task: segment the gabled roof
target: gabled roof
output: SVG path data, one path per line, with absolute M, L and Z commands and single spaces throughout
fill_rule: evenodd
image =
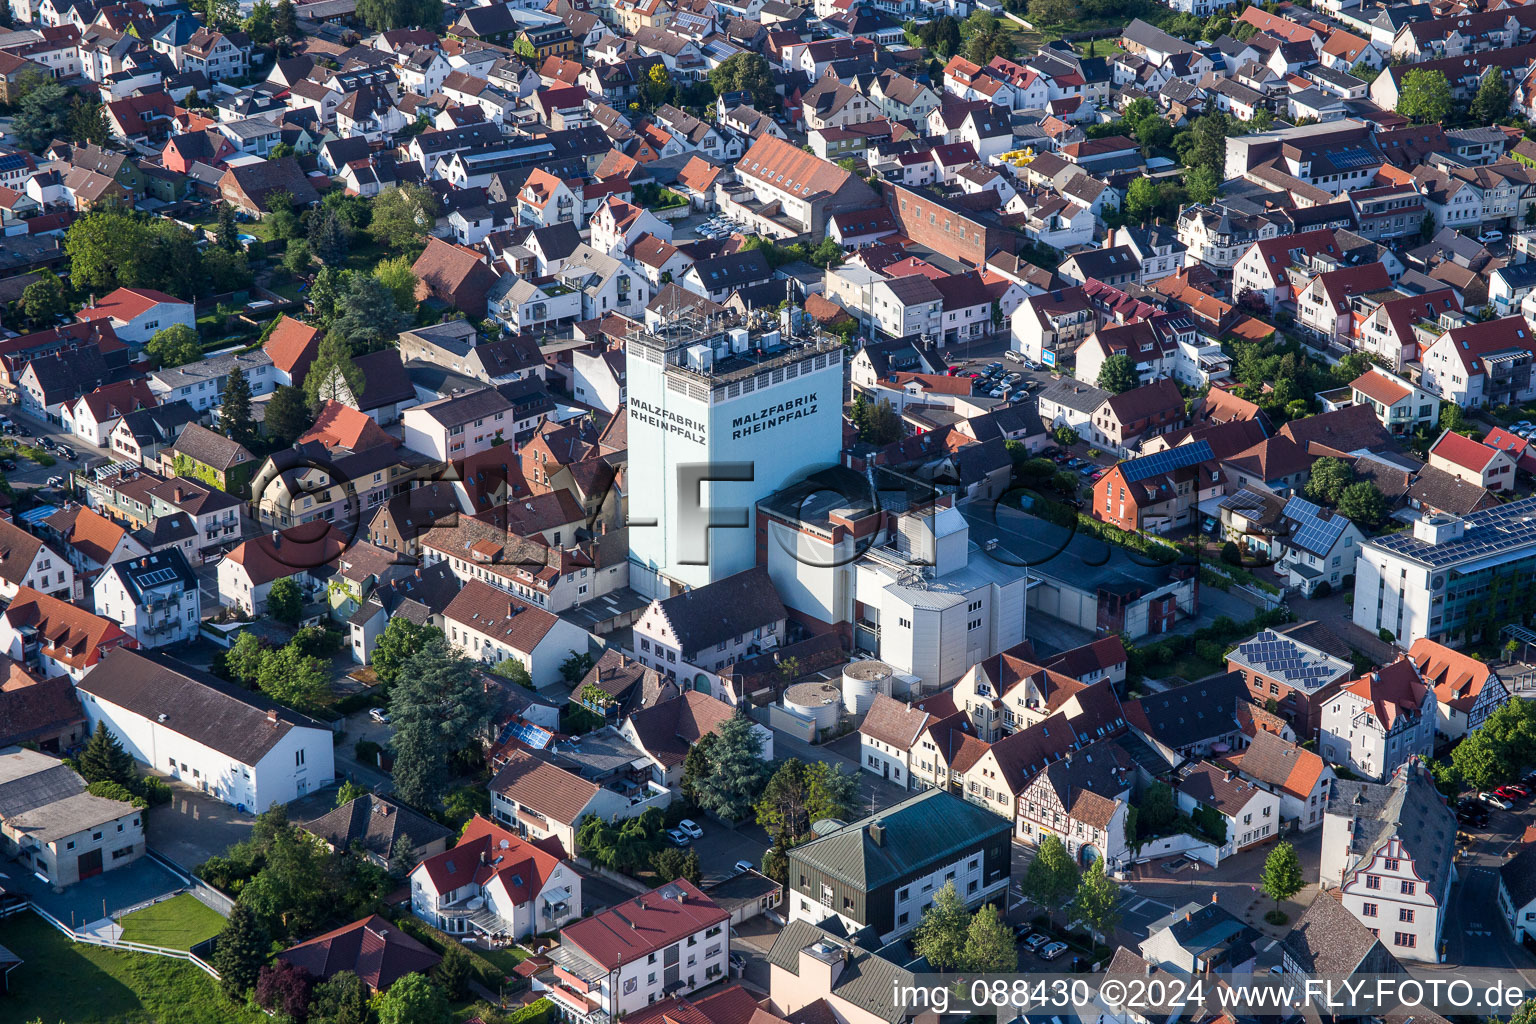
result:
M 77 319 L 85 322 L 105 318 L 123 322 L 129 322 L 146 313 L 156 305 L 162 303 L 187 306 L 191 304 L 174 296 L 152 289 L 123 287 L 117 289 L 103 297 L 96 305 L 83 308 L 77 314 Z
M 1465 469 L 1481 474 L 1502 451 L 1446 429 L 1429 451 L 1430 457 L 1437 457 Z
M 709 927 L 726 923 L 730 915 L 690 882 L 679 879 L 565 927 L 560 932 L 561 943 L 573 947 L 594 964 L 610 971 L 660 950 Z
M 265 533 L 243 542 L 224 556 L 229 560 L 244 567 L 253 587 L 328 564 L 350 545 L 350 538 L 322 519 L 277 532 L 277 540 Z
M 79 682 L 79 689 L 225 755 L 238 763 L 254 766 L 294 728 L 326 729 L 320 723 L 271 701 L 257 693 L 227 684 L 204 672 L 163 655 L 118 647 L 107 652 L 98 665 Z
M 706 735 L 714 734 L 734 713 L 732 706 L 718 699 L 689 689 L 678 697 L 635 712 L 627 719 L 642 749 L 667 767 L 681 765 L 690 749 Z
M 548 848 L 559 844 L 531 842 L 477 814 L 470 820 L 453 848 L 424 860 L 411 873 L 424 871 L 440 895 L 471 884 L 484 888 L 499 884 L 515 906 L 528 903 L 544 888 L 561 865 L 562 857 Z M 419 846 L 422 842 L 412 833 L 411 837 Z
M 263 348 L 275 367 L 287 373 L 294 384 L 301 384 L 310 364 L 317 354 L 320 334 L 319 329 L 284 315 L 270 334 Z
M 1424 700 L 1428 690 L 1412 660 L 1404 658 L 1374 672 L 1369 673 L 1345 687 L 1344 691 L 1363 701 L 1366 710 L 1380 722 L 1384 729 L 1390 731 L 1401 717 L 1415 718 L 1422 713 Z
M 1274 786 L 1293 796 L 1306 800 L 1312 795 L 1326 765 L 1320 756 L 1265 730 L 1258 730 L 1251 739 L 1248 748 L 1224 758 L 1246 777 Z
M 1498 680 L 1494 671 L 1485 663 L 1430 639 L 1421 637 L 1415 640 L 1409 649 L 1407 657 L 1417 668 L 1421 677 L 1434 689 L 1438 703 L 1463 712 L 1470 711 L 1490 679 Z
M 756 567 L 659 601 L 656 605 L 670 626 L 677 646 L 686 654 L 701 651 L 784 618 L 786 612 L 765 567 Z

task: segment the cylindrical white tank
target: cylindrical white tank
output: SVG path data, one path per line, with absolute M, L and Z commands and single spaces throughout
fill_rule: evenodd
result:
M 814 681 L 797 684 L 786 689 L 782 698 L 782 704 L 787 709 L 812 720 L 818 732 L 835 728 L 839 722 L 842 710 L 841 694 L 838 687 L 822 681 Z
M 851 715 L 862 716 L 867 712 L 877 692 L 890 697 L 894 670 L 883 662 L 872 660 L 851 662 L 844 670 L 842 676 L 842 694 L 845 708 Z

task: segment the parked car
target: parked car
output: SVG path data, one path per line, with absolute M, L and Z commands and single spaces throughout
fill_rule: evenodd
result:
M 1498 230 L 1489 230 L 1481 234 L 1477 237 L 1477 241 L 1485 245 L 1503 240 L 1504 236 L 1503 232 Z
M 677 829 L 693 839 L 698 839 L 702 837 L 703 831 L 699 825 L 690 819 L 682 819 L 678 824 Z
M 1006 396 L 1007 392 L 1005 388 L 998 386 L 1000 387 L 995 387 L 988 393 L 990 398 L 1002 398 Z
M 38 445 L 46 450 L 51 451 L 57 448 L 57 443 L 50 437 L 43 436 L 39 440 Z
M 1503 799 L 1511 801 L 1522 798 L 1529 795 L 1529 791 L 1522 786 L 1514 785 L 1506 785 L 1498 787 L 1494 791 L 1495 795 Z
M 756 870 L 757 866 L 751 861 L 743 859 L 737 861 L 734 866 L 737 873 L 742 873 Z
M 1051 935 L 1043 932 L 1034 932 L 1024 939 L 1022 943 L 1027 950 L 1034 951 L 1039 949 L 1052 941 Z
M 986 365 L 984 368 L 988 373 L 995 373 L 1000 372 L 1003 368 L 1003 364 L 995 361 Z
M 56 475 L 48 478 L 44 486 L 50 488 L 58 488 L 63 486 L 65 482 L 65 477 Z
M 389 724 L 391 718 L 384 709 L 375 707 L 369 710 L 369 717 L 374 721 L 380 724 Z
M 17 469 L 17 465 L 12 459 L 0 460 L 0 469 L 7 471 L 14 471 Z
M 1067 944 L 1063 942 L 1057 941 L 1047 945 L 1040 950 L 1038 954 L 1041 959 L 1048 961 L 1054 960 L 1064 954 L 1068 948 Z
M 79 457 L 75 450 L 66 445 L 60 445 L 56 450 L 56 454 L 61 458 L 67 461 L 76 461 Z
M 681 848 L 689 846 L 691 841 L 690 837 L 678 829 L 674 828 L 666 832 L 667 839 L 675 846 Z
M 1046 458 L 1051 458 L 1061 453 L 1061 449 L 1057 446 L 1051 445 L 1042 449 L 1037 453 L 1037 457 Z
M 1028 360 L 1023 353 L 1011 349 L 1003 354 L 1003 359 L 1008 362 L 1027 364 Z
M 1479 799 L 1486 804 L 1492 807 L 1507 811 L 1513 809 L 1513 804 L 1509 801 L 1500 797 L 1492 792 L 1484 792 L 1479 794 Z

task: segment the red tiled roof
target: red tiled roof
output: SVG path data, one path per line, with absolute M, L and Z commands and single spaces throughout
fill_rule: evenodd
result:
M 325 565 L 339 556 L 349 545 L 349 539 L 328 522 L 317 520 L 279 532 L 280 541 L 275 544 L 270 534 L 262 534 L 237 546 L 226 557 L 231 561 L 244 567 L 252 585 L 257 586 Z
M 541 846 L 524 839 L 478 814 L 466 825 L 457 844 L 451 849 L 422 861 L 415 870 L 424 869 L 440 894 L 471 884 L 485 887 L 493 882 L 501 885 L 514 904 L 527 903 L 542 890 L 561 863 L 562 857 Z
M 1416 714 L 1420 711 L 1427 688 L 1412 661 L 1405 658 L 1349 684 L 1345 690 L 1364 699 L 1368 708 L 1383 726 L 1390 728 L 1398 716 L 1405 714 Z
M 680 879 L 561 929 L 561 943 L 573 946 L 598 965 L 618 967 L 638 959 L 713 925 L 724 925 L 730 915 L 688 881 Z
M 288 374 L 295 384 L 302 383 L 304 375 L 317 353 L 320 331 L 314 327 L 284 315 L 268 337 L 263 350 L 272 360 L 274 365 Z
M 1351 382 L 1351 387 L 1373 400 L 1389 408 L 1410 395 L 1411 391 L 1392 379 L 1374 370 L 1368 370 Z
M 12 629 L 30 625 L 37 630 L 44 654 L 75 669 L 85 669 L 95 665 L 104 651 L 119 646 L 137 647 L 136 643 L 115 623 L 66 601 L 45 595 L 29 587 L 20 588 L 2 616 Z
M 1412 643 L 1407 656 L 1415 665 L 1426 682 L 1433 686 L 1437 701 L 1465 712 L 1470 710 L 1493 673 L 1489 666 L 1469 656 L 1426 638 L 1419 638 Z
M 1439 457 L 1453 464 L 1478 473 L 1482 472 L 1497 453 L 1495 449 L 1465 436 L 1447 430 L 1430 450 L 1430 455 Z
M 427 973 L 441 960 L 440 956 L 391 923 L 375 914 L 310 939 L 278 954 L 278 958 L 301 968 L 317 979 L 327 979 L 342 971 L 352 971 L 373 991 L 385 991 L 399 978 L 411 973 Z
M 191 305 L 185 301 L 157 290 L 137 288 L 117 288 L 94 306 L 85 307 L 77 313 L 77 319 L 83 322 L 109 317 L 120 322 L 129 322 L 142 315 L 159 303 L 171 303 L 179 305 Z
M 355 452 L 383 445 L 399 446 L 400 442 L 387 433 L 372 419 L 362 412 L 332 400 L 328 400 L 317 418 L 315 425 L 298 439 L 299 444 L 319 440 L 329 449 L 344 448 Z

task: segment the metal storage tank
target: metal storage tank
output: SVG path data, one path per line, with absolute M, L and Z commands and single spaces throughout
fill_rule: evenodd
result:
M 845 708 L 851 715 L 862 716 L 867 712 L 873 701 L 873 696 L 878 693 L 890 696 L 894 670 L 883 662 L 872 660 L 851 662 L 842 672 L 842 694 Z
M 813 721 L 818 732 L 835 728 L 840 720 L 842 709 L 841 693 L 838 687 L 822 681 L 815 681 L 797 684 L 786 689 L 781 701 L 785 708 Z

